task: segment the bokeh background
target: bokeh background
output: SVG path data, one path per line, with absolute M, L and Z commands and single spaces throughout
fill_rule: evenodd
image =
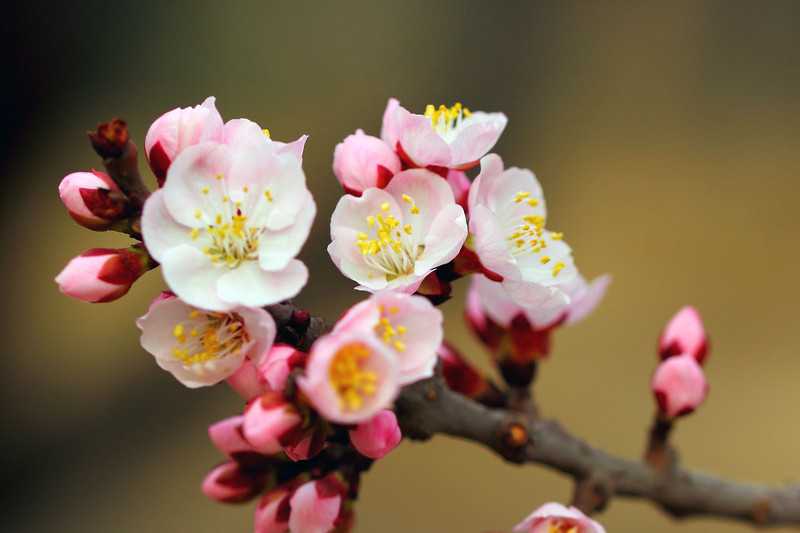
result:
M 587 322 L 557 334 L 555 350 L 536 387 L 543 410 L 591 442 L 625 456 L 639 456 L 653 407 L 647 383 L 655 365 L 654 344 L 664 321 L 684 303 L 698 305 L 714 339 L 708 371 L 713 393 L 699 412 L 681 423 L 675 436 L 687 465 L 736 478 L 781 484 L 800 478 L 800 405 L 798 348 L 800 156 L 800 2 L 703 1 L 649 2 L 142 2 L 12 3 L 0 23 L 4 39 L 3 126 L 0 131 L 2 181 L 3 385 L 0 389 L 1 530 L 12 532 L 242 532 L 251 530 L 252 506 L 225 506 L 205 500 L 198 488 L 204 473 L 220 458 L 205 438 L 206 425 L 239 409 L 240 403 L 226 387 L 195 391 L 182 388 L 140 348 L 134 321 L 164 284 L 158 272 L 147 274 L 122 301 L 92 306 L 62 297 L 51 279 L 71 257 L 88 247 L 125 245 L 123 236 L 88 232 L 70 221 L 59 202 L 55 187 L 66 172 L 99 166 L 83 133 L 99 121 L 124 116 L 140 146 L 150 122 L 169 108 L 196 104 L 212 93 L 225 118 L 247 116 L 270 128 L 274 138 L 287 140 L 309 132 L 305 168 L 320 208 L 313 234 L 302 255 L 314 275 L 299 301 L 319 313 L 333 318 L 358 297 L 326 256 L 328 217 L 340 194 L 330 168 L 334 144 L 359 127 L 377 135 L 386 98 L 396 96 L 411 108 L 459 100 L 474 109 L 505 111 L 511 121 L 497 149 L 509 164 L 533 168 L 547 191 L 552 227 L 565 231 L 587 277 L 610 271 L 615 281 L 605 302 Z M 475 532 L 507 529 L 545 500 L 568 500 L 571 487 L 565 478 L 535 466 L 516 467 L 471 444 L 440 437 L 425 444 L 405 443 L 366 475 L 357 532 Z M 649 504 L 616 499 L 601 519 L 610 532 L 744 533 L 748 527 L 709 520 L 673 522 Z M 485 356 L 461 323 L 462 285 L 446 307 L 448 336 L 478 364 L 486 366 Z

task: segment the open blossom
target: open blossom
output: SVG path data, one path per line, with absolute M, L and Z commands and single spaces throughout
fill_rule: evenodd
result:
M 304 375 L 298 379 L 298 385 L 320 415 L 328 420 L 344 424 L 356 424 L 369 419 L 383 409 L 388 408 L 399 390 L 397 358 L 392 350 L 372 332 L 354 329 L 345 332 L 333 333 L 321 337 L 313 344 Z
M 705 399 L 709 388 L 702 368 L 694 357 L 690 354 L 683 354 L 666 359 L 660 363 L 653 376 L 651 383 L 651 387 L 661 412 L 668 417 L 673 418 L 691 413 L 701 405 Z
M 166 282 L 179 297 L 191 305 L 215 311 L 227 311 L 239 305 L 257 307 L 271 304 L 295 296 L 308 280 L 307 268 L 296 257 L 307 237 L 316 211 L 314 200 L 306 187 L 304 175 L 297 155 L 293 150 L 283 150 L 270 143 L 238 145 L 228 145 L 209 142 L 186 148 L 170 167 L 169 178 L 163 188 L 151 195 L 145 205 L 142 220 L 143 236 L 149 251 L 161 264 Z
M 392 292 L 380 292 L 354 306 L 338 321 L 334 328 L 334 332 L 344 332 L 356 329 L 372 332 L 394 352 L 398 361 L 399 383 L 405 385 L 432 376 L 437 359 L 437 351 L 443 339 L 443 317 L 441 311 L 437 309 L 424 297 Z
M 221 141 L 223 133 L 223 119 L 215 107 L 215 97 L 208 97 L 202 104 L 192 107 L 173 109 L 160 117 L 150 126 L 145 139 L 145 151 L 147 158 L 160 186 L 164 184 L 170 165 L 185 148 L 207 141 Z
M 154 356 L 158 365 L 169 372 L 185 386 L 192 388 L 216 384 L 232 375 L 248 357 L 257 365 L 273 343 L 276 333 L 276 326 L 270 314 L 259 308 L 238 307 L 226 312 L 215 312 L 196 308 L 173 296 L 159 298 L 152 303 L 148 312 L 137 321 L 138 327 L 142 330 L 141 341 L 143 348 Z
M 681 354 L 690 354 L 702 365 L 707 357 L 709 343 L 700 314 L 694 307 L 686 306 L 674 315 L 665 328 L 659 340 L 659 353 L 662 359 Z
M 361 197 L 346 195 L 341 198 L 331 218 L 331 242 L 328 251 L 333 261 L 342 273 L 360 284 L 358 288 L 374 292 L 386 289 L 392 289 L 410 293 L 414 292 L 433 269 L 452 260 L 458 253 L 467 235 L 465 216 L 462 208 L 455 204 L 450 186 L 444 180 L 423 168 L 399 172 L 385 189 L 367 189 Z
M 81 225 L 89 229 L 99 231 L 106 230 L 116 221 L 123 217 L 127 210 L 127 200 L 118 187 L 108 175 L 101 172 L 94 171 L 90 172 L 76 172 L 65 176 L 59 185 L 59 196 L 67 209 L 70 216 Z
M 578 509 L 574 507 L 566 507 L 558 503 L 548 503 L 537 509 L 522 522 L 513 529 L 513 533 L 606 533 L 602 525 L 588 517 Z
M 134 282 L 151 267 L 148 255 L 140 248 L 133 247 L 128 249 L 111 249 L 101 248 L 91 249 L 72 259 L 54 280 L 63 294 L 91 303 L 101 303 L 113 301 L 126 294 Z
M 358 196 L 366 189 L 375 187 L 384 188 L 392 177 L 402 169 L 400 160 L 392 148 L 379 138 L 367 135 L 360 128 L 356 133 L 347 137 L 337 145 L 334 152 L 333 169 L 335 176 L 344 188 L 346 193 Z
M 494 282 L 481 275 L 473 275 L 468 294 L 465 312 L 468 324 L 489 347 L 498 350 L 507 336 L 510 341 L 512 351 L 522 358 L 534 358 L 546 356 L 549 352 L 549 333 L 557 326 L 574 324 L 589 315 L 603 298 L 611 279 L 608 275 L 600 276 L 589 283 L 579 273 L 567 284 L 553 289 L 548 298 L 543 298 L 537 306 L 523 307 L 513 300 L 500 283 Z
M 227 121 L 224 126 L 222 136 L 222 142 L 232 148 L 257 147 L 269 147 L 279 154 L 293 156 L 301 164 L 305 144 L 309 135 L 302 135 L 294 141 L 287 143 L 274 140 L 270 137 L 269 130 L 263 128 L 258 124 L 248 119 L 241 118 Z
M 466 169 L 475 166 L 479 160 L 491 150 L 499 138 L 507 123 L 506 115 L 498 113 L 471 112 L 459 103 L 451 107 L 428 105 L 423 115 L 413 114 L 399 104 L 398 100 L 391 98 L 384 112 L 381 136 L 386 143 L 398 152 L 408 165 L 415 167 L 434 167 L 457 169 Z
M 549 299 L 554 286 L 567 284 L 576 274 L 570 247 L 563 240 L 563 235 L 545 229 L 546 211 L 542 190 L 532 171 L 515 168 L 503 169 L 503 162 L 499 156 L 492 154 L 481 159 L 481 172 L 474 182 L 469 193 L 470 230 L 471 244 L 483 267 L 500 278 L 513 298 L 525 307 L 537 307 L 543 299 Z
M 402 434 L 396 416 L 392 410 L 383 410 L 371 419 L 358 425 L 356 429 L 349 431 L 351 443 L 362 455 L 374 459 L 380 459 L 393 450 L 401 442 Z

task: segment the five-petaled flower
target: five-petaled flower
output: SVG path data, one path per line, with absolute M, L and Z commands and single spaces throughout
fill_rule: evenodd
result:
M 474 249 L 483 268 L 497 281 L 502 281 L 509 293 L 520 305 L 533 308 L 552 298 L 557 286 L 569 283 L 576 274 L 570 247 L 563 240 L 563 234 L 545 230 L 546 212 L 544 199 L 540 183 L 529 170 L 514 168 L 504 169 L 502 159 L 494 153 L 481 159 L 481 171 L 469 190 L 470 238 L 469 246 Z
M 413 114 L 400 105 L 399 101 L 393 98 L 388 103 L 384 113 L 381 135 L 384 141 L 395 150 L 408 165 L 414 167 L 429 167 L 435 169 L 467 169 L 475 166 L 480 159 L 489 152 L 496 143 L 506 126 L 507 118 L 501 113 L 471 112 L 459 103 L 449 107 L 428 105 L 424 114 Z
M 177 295 L 191 305 L 214 311 L 226 311 L 240 305 L 258 307 L 278 302 L 296 295 L 307 281 L 307 268 L 295 258 L 307 238 L 316 210 L 314 201 L 305 184 L 305 178 L 297 154 L 266 140 L 262 143 L 224 144 L 209 142 L 186 148 L 172 163 L 165 186 L 150 197 L 143 208 L 142 227 L 145 243 L 151 253 L 161 264 L 166 282 Z
M 158 365 L 169 372 L 184 385 L 191 388 L 213 385 L 227 378 L 237 371 L 247 357 L 257 364 L 268 353 L 276 334 L 275 322 L 270 314 L 259 308 L 238 307 L 225 312 L 208 311 L 191 306 L 173 295 L 167 294 L 156 298 L 145 315 L 138 320 L 137 324 L 142 331 L 141 342 L 143 348 L 154 356 Z
M 358 288 L 372 292 L 390 289 L 413 293 L 432 270 L 450 261 L 457 255 L 467 235 L 466 221 L 463 209 L 455 204 L 452 191 L 446 181 L 424 169 L 412 169 L 397 174 L 385 189 L 369 188 L 359 197 L 346 195 L 341 198 L 331 218 L 331 242 L 328 251 L 333 261 L 342 273 L 360 284 Z

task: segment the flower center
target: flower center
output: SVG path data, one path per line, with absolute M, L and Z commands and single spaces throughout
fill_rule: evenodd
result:
M 471 112 L 459 102 L 450 107 L 443 105 L 439 105 L 438 108 L 431 104 L 427 105 L 424 115 L 430 119 L 434 129 L 440 136 L 447 138 L 450 133 L 459 128 L 463 120 L 471 115 Z
M 177 323 L 173 329 L 173 336 L 177 343 L 173 349 L 173 356 L 187 365 L 206 362 L 212 360 L 220 359 L 232 354 L 238 354 L 243 344 L 249 341 L 249 337 L 244 327 L 243 319 L 235 313 L 204 312 L 197 310 L 191 310 L 188 315 L 187 319 Z
M 535 214 L 522 214 L 517 224 L 513 226 L 512 231 L 507 238 L 512 255 L 516 257 L 529 254 L 537 255 L 539 262 L 543 265 L 551 264 L 551 259 L 546 250 L 548 244 L 547 240 L 548 236 L 545 232 L 545 217 Z M 515 204 L 524 204 L 532 208 L 539 206 L 539 200 L 531 197 L 531 191 L 519 191 L 514 198 Z M 555 278 L 566 265 L 559 261 L 552 265 L 552 274 Z M 563 239 L 563 233 L 550 232 L 549 239 L 557 241 Z
M 403 338 L 407 331 L 406 327 L 402 325 L 392 323 L 389 317 L 398 313 L 399 309 L 393 306 L 387 309 L 383 306 L 378 306 L 381 316 L 378 322 L 374 327 L 376 334 L 387 344 L 399 352 L 405 351 L 406 347 Z
M 556 520 L 556 521 L 549 524 L 549 528 L 547 533 L 579 533 L 578 527 L 566 522 L 560 520 Z
M 272 203 L 274 199 L 272 194 L 268 189 L 253 202 L 244 203 L 251 192 L 247 185 L 238 191 L 229 191 L 226 183 L 220 174 L 215 177 L 221 186 L 221 197 L 206 203 L 207 209 L 196 209 L 195 218 L 203 222 L 206 227 L 191 229 L 190 234 L 193 241 L 205 236 L 206 244 L 202 250 L 214 264 L 224 265 L 233 270 L 244 262 L 258 259 L 259 238 L 264 228 L 250 224 L 248 216 L 244 211 L 246 205 L 252 205 L 253 211 Z M 211 193 L 210 186 L 201 186 L 201 194 L 208 199 Z
M 389 203 L 385 202 L 380 207 L 381 212 L 366 217 L 367 232 L 358 232 L 356 243 L 362 254 L 367 265 L 380 272 L 388 282 L 400 277 L 413 274 L 416 260 L 420 258 L 424 251 L 424 245 L 418 244 L 411 224 L 402 225 L 396 217 L 389 213 L 390 207 Z M 410 196 L 403 194 L 403 201 L 410 205 L 410 211 L 412 215 L 418 215 L 420 211 L 415 202 Z
M 365 398 L 374 395 L 378 378 L 375 372 L 365 370 L 364 366 L 371 356 L 370 348 L 363 343 L 353 342 L 340 348 L 335 355 L 329 369 L 329 382 L 336 392 L 341 406 L 344 410 L 355 411 L 363 405 Z

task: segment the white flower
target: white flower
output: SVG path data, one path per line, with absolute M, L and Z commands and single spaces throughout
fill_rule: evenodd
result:
M 247 357 L 257 365 L 268 352 L 272 345 L 276 334 L 276 327 L 271 315 L 263 309 L 240 307 L 224 313 L 202 310 L 191 306 L 171 295 L 162 295 L 152 303 L 148 312 L 137 321 L 137 326 L 142 330 L 141 341 L 142 347 L 154 356 L 158 365 L 172 374 L 178 381 L 191 388 L 213 385 L 225 379 L 237 371 Z
M 435 268 L 452 260 L 458 253 L 467 235 L 466 221 L 463 209 L 454 202 L 452 190 L 445 180 L 428 170 L 414 169 L 398 173 L 384 190 L 373 188 L 365 190 L 361 197 L 346 195 L 341 198 L 331 218 L 331 242 L 328 251 L 333 261 L 342 273 L 360 284 L 358 288 L 374 292 L 385 289 L 392 289 L 413 293 L 427 275 Z
M 307 269 L 296 257 L 307 237 L 317 209 L 305 183 L 305 179 L 296 150 L 286 148 L 293 146 L 264 141 L 224 144 L 208 142 L 186 148 L 171 164 L 164 188 L 154 193 L 146 203 L 142 219 L 144 241 L 151 255 L 161 263 L 166 283 L 182 299 L 193 306 L 223 312 L 239 305 L 258 307 L 278 302 L 296 295 L 307 281 Z
M 481 172 L 471 186 L 469 194 L 470 229 L 471 243 L 483 267 L 499 275 L 510 295 L 522 306 L 533 307 L 539 304 L 552 293 L 552 287 L 570 283 L 577 273 L 573 260 L 570 247 L 563 241 L 563 235 L 545 229 L 546 212 L 542 188 L 531 171 L 517 168 L 503 169 L 503 162 L 499 156 L 491 154 L 481 159 Z

